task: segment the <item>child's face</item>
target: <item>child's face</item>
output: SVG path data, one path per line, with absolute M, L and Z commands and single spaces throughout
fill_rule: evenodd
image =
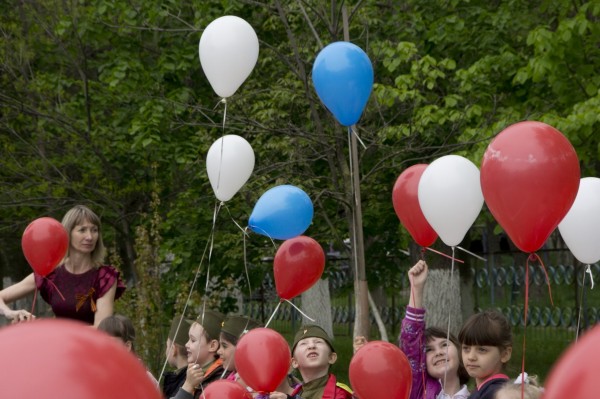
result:
M 206 339 L 203 326 L 197 323 L 193 323 L 189 331 L 189 338 L 185 346 L 187 353 L 187 359 L 188 363 L 194 363 L 203 366 L 209 363 L 213 358 L 214 353 L 218 350 L 218 341 L 214 340 L 209 343 Z
M 458 373 L 459 361 L 459 356 L 457 347 L 452 342 L 447 340 L 446 338 L 434 337 L 425 345 L 427 373 L 437 379 L 443 379 L 447 373 L 456 375 Z M 446 362 L 446 355 L 448 355 L 448 359 Z
M 295 348 L 292 359 L 292 366 L 299 369 L 302 373 L 302 369 L 308 369 L 327 368 L 337 360 L 337 355 L 322 338 L 314 337 L 308 337 L 299 341 Z
M 462 345 L 462 359 L 468 374 L 475 379 L 478 385 L 483 382 L 488 378 L 493 375 L 501 372 L 504 364 L 510 360 L 512 349 L 511 347 L 502 349 L 500 347 L 492 346 L 466 345 Z
M 235 370 L 235 354 L 236 346 L 231 343 L 225 339 L 221 335 L 220 342 L 220 346 L 217 352 L 223 361 L 223 366 L 226 370 L 233 371 Z

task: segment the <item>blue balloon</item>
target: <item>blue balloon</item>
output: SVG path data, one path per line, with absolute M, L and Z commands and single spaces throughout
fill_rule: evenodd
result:
M 373 68 L 370 60 L 366 53 L 359 47 L 349 42 L 334 42 L 322 49 L 317 56 L 312 71 L 312 79 L 319 98 L 343 126 L 350 126 L 356 124 L 360 118 L 368 100 L 373 87 L 374 77 Z
M 276 239 L 286 240 L 303 234 L 312 222 L 313 215 L 314 211 L 312 202 L 308 195 L 301 189 L 291 185 L 280 185 L 267 190 L 259 199 L 256 204 L 249 219 L 249 228 L 256 233 Z

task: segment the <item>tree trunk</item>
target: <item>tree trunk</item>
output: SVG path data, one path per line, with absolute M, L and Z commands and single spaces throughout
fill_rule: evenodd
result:
M 315 320 L 314 322 L 308 319 L 303 316 L 302 324 L 316 324 L 323 328 L 332 339 L 334 338 L 330 294 L 328 279 L 320 279 L 312 287 L 301 295 L 302 305 L 302 311 L 308 316 Z
M 447 330 L 450 319 L 450 332 L 457 335 L 463 323 L 461 307 L 460 282 L 459 273 L 455 264 L 455 269 L 451 276 L 451 268 L 440 268 L 430 269 L 425 288 L 424 297 L 424 307 L 427 309 L 426 320 L 426 326 L 435 326 Z

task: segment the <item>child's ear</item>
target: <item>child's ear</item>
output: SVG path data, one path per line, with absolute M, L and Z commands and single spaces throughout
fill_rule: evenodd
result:
M 501 350 L 501 361 L 502 363 L 506 363 L 510 360 L 512 353 L 512 347 L 507 347 Z
M 337 353 L 335 352 L 331 352 L 329 356 L 329 364 L 333 365 L 337 360 Z
M 214 339 L 209 342 L 209 349 L 208 347 L 209 352 L 214 353 L 216 353 L 218 350 L 220 346 L 220 344 L 218 340 Z
M 298 363 L 294 357 L 292 357 L 291 360 L 291 365 L 293 369 L 297 369 L 298 367 Z

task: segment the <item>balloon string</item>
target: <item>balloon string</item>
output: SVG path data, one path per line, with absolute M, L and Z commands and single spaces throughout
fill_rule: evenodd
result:
M 361 139 L 356 130 L 354 125 L 353 125 L 349 127 L 350 132 L 354 134 L 359 142 L 363 148 L 364 149 L 366 150 L 366 146 L 362 140 Z
M 529 257 L 527 262 L 528 264 L 529 260 L 535 261 L 537 258 L 537 260 L 540 264 L 543 271 L 545 275 L 546 282 L 548 287 L 549 294 L 551 305 L 554 306 L 549 276 L 542 260 L 537 253 L 531 253 Z
M 459 246 L 456 246 L 456 248 L 468 254 L 485 262 L 487 262 L 487 259 L 472 252 L 466 249 Z
M 200 275 L 200 273 L 208 248 L 215 230 L 214 223 L 208 238 L 204 249 L 199 263 L 194 276 L 182 313 L 180 318 L 183 318 L 190 303 L 192 294 L 193 294 L 197 280 Z M 161 370 L 158 381 L 160 385 L 160 383 L 165 371 L 166 367 L 168 363 L 168 359 L 166 359 Z M 175 333 L 177 334 L 179 327 L 179 325 Z
M 356 215 L 355 206 L 351 206 L 352 218 L 352 252 L 354 263 L 354 270 L 357 282 L 359 277 L 358 266 L 357 242 L 356 221 Z M 352 143 L 351 141 L 352 129 L 351 125 L 348 129 L 348 141 L 349 163 L 349 176 L 351 184 L 352 199 L 356 204 L 356 188 L 354 182 L 353 160 L 352 151 Z
M 249 225 L 247 227 L 254 231 L 269 238 L 275 249 L 277 246 L 274 241 L 272 237 L 268 234 L 268 232 L 264 230 L 257 226 Z
M 282 301 L 280 301 L 277 305 L 270 317 L 265 325 L 265 328 L 267 328 L 278 310 L 281 305 Z
M 247 235 L 247 229 L 243 230 L 243 255 L 244 269 L 248 286 L 249 298 L 253 297 L 252 296 L 251 282 L 250 280 L 248 268 L 247 255 L 246 239 Z
M 454 256 L 448 255 L 442 252 L 436 250 L 429 247 L 425 247 L 425 249 L 435 253 L 443 256 L 450 259 L 454 262 L 455 261 L 460 263 L 464 263 L 464 261 L 460 259 L 455 258 Z
M 444 373 L 444 378 L 443 389 L 444 393 L 446 392 L 445 387 L 446 389 L 446 382 L 448 369 L 449 349 L 450 336 L 451 318 L 451 308 L 452 307 L 448 306 L 448 320 L 447 327 L 446 350 L 446 355 Z M 453 276 L 455 261 L 455 246 L 452 246 L 452 258 L 451 267 L 450 282 L 449 286 L 451 287 L 453 282 Z
M 301 313 L 303 317 L 311 321 L 312 322 L 313 322 L 317 321 L 306 314 L 292 302 L 286 299 L 283 300 L 288 303 L 300 313 Z
M 44 276 L 43 278 L 54 288 L 62 299 L 64 302 L 65 300 L 65 299 L 63 295 L 59 289 L 53 282 L 53 281 Z M 35 300 L 35 297 L 34 298 Z
M 576 335 L 575 342 L 579 341 L 578 340 L 580 328 L 581 317 L 583 306 L 583 297 L 585 286 L 586 274 L 584 271 L 583 276 L 583 278 L 581 291 L 580 298 L 578 313 L 578 318 L 577 322 Z M 586 265 L 589 267 L 586 271 L 586 273 L 588 269 L 589 271 L 590 265 Z
M 36 301 L 38 290 L 37 285 L 36 285 L 33 298 L 31 310 L 30 314 L 34 315 L 34 312 Z M 64 298 L 63 299 L 64 301 Z
M 223 98 L 220 102 L 224 104 L 224 110 L 223 119 L 222 130 L 224 136 L 225 130 L 226 121 L 227 111 L 227 102 L 226 98 Z
M 524 375 L 525 369 L 526 347 L 526 336 L 528 316 L 528 311 L 529 289 L 529 263 L 530 259 L 535 260 L 534 256 L 529 256 L 526 262 L 525 277 L 525 290 L 524 313 L 524 322 L 523 335 L 522 354 L 521 375 Z M 538 255 L 537 259 L 538 258 L 542 262 Z

